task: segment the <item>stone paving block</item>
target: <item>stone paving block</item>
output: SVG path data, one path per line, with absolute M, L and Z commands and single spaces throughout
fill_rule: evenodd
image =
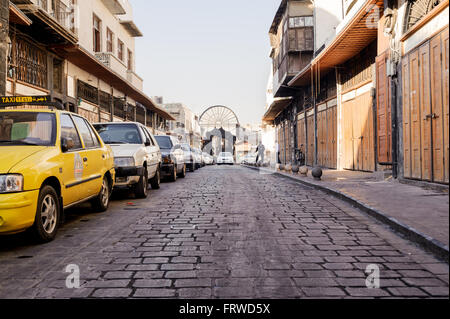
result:
M 167 271 L 164 276 L 166 278 L 172 279 L 185 278 L 196 278 L 197 276 L 197 275 L 196 271 Z
M 366 287 L 367 288 L 345 288 L 346 292 L 351 296 L 356 297 L 387 297 L 391 296 L 388 292 L 382 289 L 370 289 Z
M 176 290 L 172 289 L 145 289 L 138 288 L 140 289 L 136 289 L 132 297 L 139 298 L 172 298 L 176 296 Z
M 177 290 L 178 294 L 180 298 L 193 299 L 211 299 L 212 297 L 212 293 L 213 293 L 211 288 L 182 288 Z
M 392 295 L 399 297 L 399 296 L 404 297 L 424 297 L 428 296 L 428 294 L 421 290 L 417 288 L 413 287 L 397 287 L 395 288 L 388 288 L 388 289 Z
M 129 271 L 115 271 L 111 272 L 107 272 L 104 276 L 104 278 L 109 279 L 125 279 L 130 278 L 133 276 L 133 272 Z
M 96 289 L 92 296 L 94 297 L 101 298 L 126 298 L 130 296 L 132 292 L 132 289 L 124 288 L 104 288 L 100 289 Z
M 85 283 L 83 286 L 87 288 L 124 288 L 128 287 L 128 286 L 131 281 L 132 280 L 93 280 Z
M 339 284 L 332 278 L 294 278 L 295 284 L 299 287 L 330 287 L 339 286 Z
M 310 287 L 306 288 L 301 288 L 301 289 L 305 294 L 306 296 L 311 297 L 319 298 L 332 297 L 337 297 L 335 298 L 347 296 L 346 295 L 346 294 L 342 289 L 335 287 L 323 287 L 315 288 Z
M 171 280 L 163 279 L 138 279 L 140 280 L 135 280 L 133 284 L 133 287 L 140 288 L 162 288 L 171 287 L 172 283 L 172 281 Z

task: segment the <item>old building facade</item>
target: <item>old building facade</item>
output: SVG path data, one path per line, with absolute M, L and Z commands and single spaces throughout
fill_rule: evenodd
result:
M 314 52 L 309 64 L 289 80 L 284 90 L 284 96 L 273 101 L 262 120 L 276 125 L 281 164 L 299 164 L 297 153 L 303 153 L 307 165 L 331 168 L 372 172 L 382 170 L 392 170 L 394 177 L 448 184 L 449 167 L 448 122 L 448 1 L 417 0 L 413 1 L 401 0 L 364 0 L 332 1 L 319 0 L 313 1 L 286 1 L 305 5 L 313 5 L 314 27 Z M 284 10 L 285 19 L 292 19 L 284 0 L 279 9 Z
M 188 144 L 195 148 L 201 148 L 202 142 L 201 132 L 199 124 L 199 117 L 188 107 L 181 103 L 168 103 L 163 105 L 164 109 L 176 120 L 168 122 L 168 130 L 169 134 L 176 136 L 184 143 Z
M 136 74 L 135 57 L 135 37 L 143 36 L 133 21 L 132 8 L 128 0 L 15 0 L 10 2 L 9 40 L 11 44 L 8 59 L 6 87 L 6 95 L 15 96 L 41 95 L 50 96 L 51 100 L 58 102 L 66 109 L 81 114 L 93 122 L 120 121 L 138 121 L 148 126 L 156 133 L 166 131 L 167 121 L 173 118 L 143 93 L 143 80 Z

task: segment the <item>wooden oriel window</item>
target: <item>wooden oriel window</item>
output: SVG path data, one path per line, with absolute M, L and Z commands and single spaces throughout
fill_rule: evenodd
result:
M 114 35 L 112 31 L 108 28 L 107 27 L 106 40 L 107 52 L 113 53 L 113 41 Z
M 124 43 L 120 40 L 118 40 L 118 57 L 122 62 L 124 59 Z
M 101 52 L 101 21 L 98 17 L 94 15 L 93 20 L 93 48 L 94 52 Z
M 133 69 L 133 54 L 131 50 L 128 50 L 128 70 L 132 71 Z

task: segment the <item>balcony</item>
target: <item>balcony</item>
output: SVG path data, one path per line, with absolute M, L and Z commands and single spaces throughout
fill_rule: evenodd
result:
M 108 10 L 114 15 L 121 15 L 126 14 L 125 4 L 123 0 L 102 0 L 103 3 Z
M 119 59 L 112 53 L 108 52 L 103 52 L 97 53 L 94 56 L 106 66 L 111 69 L 123 78 L 125 79 L 136 88 L 142 91 L 143 89 L 143 80 L 133 71 L 128 70 L 127 66 Z
M 75 7 L 67 0 L 15 0 L 14 2 L 20 10 L 27 14 L 33 22 L 32 26 L 31 35 L 44 43 L 50 44 L 75 44 L 79 41 L 76 35 L 75 20 Z

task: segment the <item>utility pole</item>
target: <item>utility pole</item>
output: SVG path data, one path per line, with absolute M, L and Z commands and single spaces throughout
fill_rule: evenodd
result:
M 8 55 L 8 45 L 7 40 L 9 32 L 9 0 L 0 0 L 0 96 L 4 96 L 6 93 L 7 63 Z

